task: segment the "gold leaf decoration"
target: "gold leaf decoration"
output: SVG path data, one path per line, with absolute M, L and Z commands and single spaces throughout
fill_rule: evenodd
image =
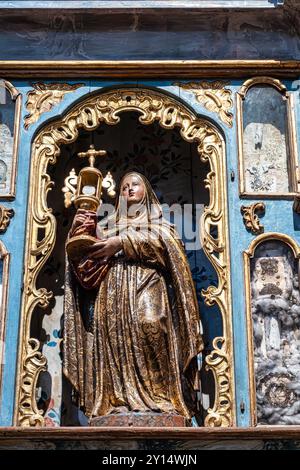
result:
M 61 102 L 66 94 L 74 91 L 85 84 L 76 84 L 72 85 L 65 83 L 55 83 L 47 84 L 39 82 L 32 85 L 34 90 L 28 92 L 27 94 L 28 98 L 26 104 L 26 108 L 29 114 L 25 116 L 24 122 L 25 120 L 24 126 L 26 130 L 32 124 L 38 121 L 40 115 L 51 110 L 54 106 Z
M 40 373 L 46 370 L 47 361 L 40 351 L 40 345 L 39 341 L 33 338 L 30 338 L 26 346 L 26 352 L 22 377 L 21 379 L 22 395 L 20 403 L 20 410 L 22 410 L 20 422 L 19 424 L 23 427 L 38 427 L 43 425 L 43 411 L 38 409 L 35 397 L 34 391 L 36 387 L 38 378 Z
M 226 339 L 223 337 L 216 337 L 213 341 L 213 350 L 206 358 L 206 370 L 211 370 L 214 376 L 215 381 L 218 385 L 216 389 L 216 398 L 213 407 L 208 409 L 208 413 L 204 424 L 209 427 L 229 426 L 231 425 L 230 418 L 230 409 L 232 405 L 231 401 L 230 372 L 230 368 L 228 360 L 228 355 L 226 351 Z
M 8 225 L 9 227 L 10 220 L 14 215 L 14 210 L 12 209 L 5 208 L 5 207 L 0 205 L 0 233 L 4 233 L 7 229 Z
M 259 213 L 263 214 L 265 211 L 265 204 L 262 202 L 258 202 L 248 206 L 241 206 L 241 212 L 243 216 L 244 223 L 247 229 L 256 235 L 261 233 L 265 230 L 264 229 L 263 225 L 261 224 L 257 213 Z
M 230 83 L 221 80 L 209 82 L 208 81 L 181 83 L 174 83 L 174 85 L 191 92 L 195 94 L 197 101 L 205 107 L 209 111 L 217 113 L 222 121 L 229 127 L 233 127 L 233 113 L 230 111 L 233 105 L 232 96 L 232 91 L 224 87 Z

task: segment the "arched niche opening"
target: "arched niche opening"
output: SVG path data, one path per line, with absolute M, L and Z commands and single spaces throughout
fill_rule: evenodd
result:
M 44 425 L 49 426 L 87 424 L 86 418 L 71 401 L 72 390 L 62 376 L 60 354 L 64 273 L 64 242 L 75 212 L 64 208 L 62 188 L 65 178 L 74 166 L 77 171 L 87 164 L 76 157 L 78 152 L 87 150 L 91 143 L 109 152 L 99 165 L 104 174 L 109 170 L 117 180 L 128 170 L 136 170 L 148 177 L 162 204 L 176 204 L 179 210 L 186 204 L 184 231 L 179 229 L 185 242 L 199 300 L 205 345 L 202 368 L 200 359 L 202 392 L 199 396 L 199 413 L 195 425 L 227 426 L 233 423 L 231 352 L 231 328 L 226 220 L 227 216 L 224 141 L 211 123 L 195 118 L 187 108 L 161 93 L 142 90 L 118 90 L 98 96 L 78 105 L 61 121 L 50 124 L 37 135 L 33 149 L 32 174 L 38 186 L 33 186 L 29 204 L 32 217 L 28 240 L 27 262 L 33 275 L 24 282 L 34 284 L 34 290 L 27 289 L 23 299 L 24 339 L 21 357 L 35 357 L 35 371 L 23 369 L 23 379 L 29 385 L 27 395 L 19 387 L 18 404 L 19 409 L 18 422 L 22 425 Z M 196 250 L 190 246 L 189 232 L 196 234 Z

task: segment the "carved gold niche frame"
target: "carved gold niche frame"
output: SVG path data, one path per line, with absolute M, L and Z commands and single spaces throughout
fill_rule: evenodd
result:
M 246 80 L 236 95 L 237 117 L 238 158 L 239 164 L 239 186 L 240 196 L 246 198 L 261 198 L 266 199 L 271 198 L 276 199 L 293 199 L 297 191 L 297 181 L 298 163 L 297 150 L 296 129 L 294 113 L 294 97 L 292 93 L 288 92 L 285 85 L 278 79 L 266 76 L 256 77 Z M 289 188 L 289 192 L 283 193 L 278 192 L 274 193 L 269 192 L 247 192 L 245 182 L 245 171 L 243 147 L 243 103 L 250 88 L 258 85 L 266 85 L 274 88 L 286 99 L 287 119 L 286 125 L 287 131 L 287 157 Z
M 250 264 L 255 254 L 257 248 L 264 242 L 277 240 L 277 241 L 285 244 L 291 249 L 295 259 L 300 259 L 300 248 L 296 242 L 289 236 L 285 234 L 274 232 L 267 232 L 269 233 L 262 234 L 256 237 L 251 243 L 248 249 L 243 253 L 244 261 L 245 290 L 246 294 L 246 307 L 247 329 L 248 360 L 249 381 L 250 387 L 250 404 L 251 426 L 257 426 L 256 393 L 256 384 L 254 366 L 254 350 L 253 327 L 251 303 L 251 279 Z
M 210 193 L 210 203 L 205 209 L 201 221 L 201 234 L 203 249 L 216 271 L 218 278 L 218 286 L 210 286 L 202 293 L 207 304 L 219 306 L 223 321 L 223 336 L 214 338 L 213 350 L 206 358 L 206 369 L 212 371 L 215 382 L 215 402 L 209 410 L 205 422 L 205 426 L 232 426 L 235 421 L 231 307 L 229 260 L 227 224 L 226 165 L 224 141 L 219 131 L 209 122 L 199 118 L 183 104 L 164 94 L 153 90 L 130 88 L 111 90 L 89 98 L 76 105 L 61 119 L 44 126 L 35 137 L 32 147 L 31 170 L 31 179 L 28 214 L 28 230 L 25 265 L 24 285 L 19 356 L 19 365 L 15 413 L 15 424 L 22 426 L 44 426 L 44 419 L 35 399 L 35 389 L 39 373 L 46 369 L 46 359 L 42 354 L 39 340 L 30 337 L 30 326 L 32 313 L 36 307 L 47 307 L 52 294 L 44 288 L 37 289 L 36 282 L 39 274 L 54 247 L 56 235 L 56 220 L 47 202 L 47 195 L 53 184 L 48 173 L 48 164 L 54 165 L 60 154 L 60 145 L 76 141 L 80 128 L 90 131 L 94 130 L 103 122 L 113 126 L 120 122 L 120 114 L 129 111 L 137 112 L 140 116 L 139 120 L 142 124 L 149 125 L 157 121 L 162 128 L 169 129 L 179 127 L 182 138 L 188 142 L 197 142 L 200 159 L 204 162 L 209 161 L 210 169 L 206 179 L 206 186 Z M 212 238 L 212 226 L 217 228 L 217 238 Z M 37 235 L 44 232 L 42 240 Z

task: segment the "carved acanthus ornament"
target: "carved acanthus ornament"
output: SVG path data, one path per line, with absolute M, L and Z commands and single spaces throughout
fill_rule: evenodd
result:
M 216 393 L 214 407 L 208 411 L 210 411 L 205 421 L 205 425 L 213 427 L 222 426 L 229 426 L 232 424 L 230 420 L 230 409 L 232 405 L 230 381 L 230 368 L 226 351 L 225 337 L 216 337 L 213 341 L 213 350 L 206 358 L 206 370 L 212 370 L 216 381 L 217 378 L 218 387 L 216 389 Z
M 34 83 L 33 86 L 34 90 L 28 92 L 27 94 L 28 98 L 26 104 L 26 108 L 29 114 L 25 116 L 24 122 L 25 120 L 24 126 L 26 130 L 32 124 L 36 122 L 42 113 L 49 111 L 56 105 L 61 102 L 66 94 L 74 91 L 84 84 L 76 84 L 72 85 L 65 83 L 55 83 L 47 84 L 39 82 L 40 83 Z
M 46 359 L 39 350 L 40 345 L 38 340 L 31 338 L 27 344 L 26 354 L 23 366 L 23 372 L 21 380 L 21 384 L 22 390 L 20 404 L 20 416 L 19 425 L 24 427 L 39 426 L 43 424 L 44 419 L 42 415 L 43 411 L 39 410 L 36 401 L 35 395 L 33 392 L 36 388 L 38 377 L 41 372 L 46 371 L 47 360 Z
M 7 229 L 10 223 L 10 219 L 14 216 L 14 210 L 12 209 L 5 208 L 5 207 L 0 205 L 0 233 L 4 233 Z
M 224 87 L 229 84 L 227 82 L 219 80 L 210 82 L 206 81 L 182 83 L 173 83 L 183 89 L 194 93 L 198 102 L 204 106 L 207 110 L 218 114 L 221 120 L 229 127 L 233 127 L 233 113 L 230 111 L 233 105 L 232 96 L 232 91 Z
M 213 350 L 207 359 L 207 368 L 211 370 L 215 378 L 216 398 L 213 407 L 209 409 L 205 422 L 205 426 L 233 426 L 235 417 L 231 313 L 227 219 L 225 152 L 224 141 L 214 126 L 207 121 L 197 118 L 188 108 L 170 97 L 156 91 L 136 89 L 120 89 L 110 91 L 87 99 L 71 109 L 63 119 L 46 125 L 38 134 L 34 140 L 32 154 L 32 173 L 34 180 L 30 190 L 28 218 L 29 227 L 22 313 L 23 338 L 19 362 L 22 368 L 19 374 L 21 380 L 18 386 L 17 410 L 16 423 L 23 425 L 43 425 L 43 418 L 37 409 L 35 399 L 35 385 L 38 375 L 45 365 L 37 339 L 30 339 L 30 326 L 32 314 L 36 306 L 46 307 L 52 294 L 44 289 L 36 289 L 36 283 L 39 273 L 53 250 L 56 234 L 56 220 L 47 202 L 47 193 L 51 188 L 52 182 L 48 174 L 48 164 L 54 165 L 60 154 L 60 145 L 73 143 L 77 138 L 81 128 L 91 132 L 103 122 L 110 125 L 118 124 L 121 112 L 134 111 L 140 114 L 139 120 L 142 124 L 149 125 L 156 121 L 165 129 L 179 128 L 182 138 L 189 142 L 197 142 L 201 160 L 210 164 L 210 171 L 207 177 L 206 184 L 210 192 L 210 203 L 205 209 L 201 221 L 202 246 L 218 277 L 218 286 L 211 286 L 202 293 L 208 305 L 218 304 L 223 320 L 223 336 L 214 340 Z M 218 236 L 214 238 L 211 234 L 211 227 L 216 227 Z M 43 240 L 38 240 L 38 233 L 44 231 Z
M 258 214 L 264 214 L 265 210 L 265 205 L 262 201 L 257 203 L 252 204 L 249 206 L 241 206 L 241 212 L 243 215 L 243 220 L 246 227 L 246 228 L 254 234 L 257 235 L 263 232 L 264 228 L 260 221 Z

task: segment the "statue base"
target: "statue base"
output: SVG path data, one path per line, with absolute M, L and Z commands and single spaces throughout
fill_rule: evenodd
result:
M 80 235 L 72 237 L 67 241 L 66 246 L 66 250 L 70 258 L 73 259 L 79 258 L 84 256 L 89 248 L 91 248 L 95 242 L 99 241 L 100 240 L 95 237 L 87 235 Z
M 191 426 L 190 420 L 182 416 L 178 415 L 167 414 L 161 413 L 143 413 L 134 412 L 130 413 L 126 413 L 112 414 L 91 418 L 88 425 L 95 427 L 187 427 Z

